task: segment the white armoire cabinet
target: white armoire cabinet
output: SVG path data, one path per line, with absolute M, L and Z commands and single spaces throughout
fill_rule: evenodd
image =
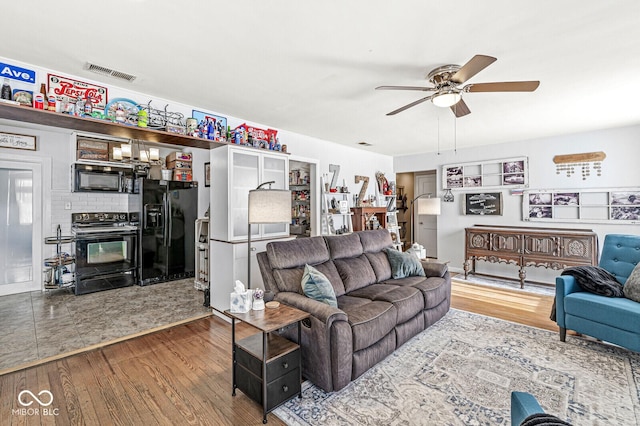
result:
M 287 154 L 230 145 L 210 150 L 210 174 L 211 178 L 210 195 L 210 294 L 211 306 L 220 312 L 229 308 L 230 296 L 237 279 L 247 284 L 247 261 L 251 261 L 251 272 L 252 288 L 260 287 L 264 288 L 256 258 L 256 253 L 265 250 L 266 244 L 270 241 L 289 238 L 289 224 L 268 224 L 252 225 L 251 256 L 248 260 L 247 236 L 248 226 L 248 191 L 255 189 L 264 182 L 274 181 L 272 189 L 288 189 L 289 158 Z

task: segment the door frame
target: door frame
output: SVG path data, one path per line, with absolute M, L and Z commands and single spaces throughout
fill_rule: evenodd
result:
M 40 290 L 44 292 L 44 285 L 42 277 L 42 272 L 45 253 L 44 248 L 44 234 L 51 229 L 51 180 L 52 163 L 51 158 L 25 155 L 6 154 L 2 152 L 0 156 L 0 166 L 6 168 L 32 170 L 34 183 L 33 192 L 33 230 L 32 243 L 33 277 L 32 281 L 27 283 L 11 284 L 0 286 L 0 296 Z M 2 163 L 9 163 L 8 166 Z

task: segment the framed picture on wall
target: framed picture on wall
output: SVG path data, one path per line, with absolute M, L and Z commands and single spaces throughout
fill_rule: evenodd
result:
M 493 193 L 471 193 L 465 194 L 465 209 L 464 213 L 467 215 L 502 215 L 502 197 L 500 192 L 495 192 Z
M 206 162 L 204 165 L 204 183 L 205 187 L 210 187 L 211 180 L 210 175 L 211 174 L 210 169 L 210 162 Z

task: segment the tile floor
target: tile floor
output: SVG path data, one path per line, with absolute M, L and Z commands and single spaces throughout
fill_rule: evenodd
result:
M 37 360 L 83 348 L 212 312 L 203 306 L 204 292 L 194 289 L 193 278 L 141 287 L 134 286 L 77 296 L 69 290 L 38 291 L 0 297 L 0 371 Z

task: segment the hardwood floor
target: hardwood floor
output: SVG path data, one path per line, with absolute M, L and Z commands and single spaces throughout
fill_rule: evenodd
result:
M 213 316 L 168 329 L 0 376 L 0 416 L 2 424 L 83 425 L 137 425 L 148 424 L 171 425 L 237 425 L 262 424 L 262 408 L 241 392 L 231 397 L 231 325 Z M 457 309 L 466 310 L 548 329 L 558 330 L 548 318 L 552 297 L 455 283 L 452 294 L 452 306 Z M 18 402 L 18 393 L 27 389 L 37 396 L 39 391 L 48 390 L 53 396 L 53 402 L 47 407 L 40 407 L 38 415 L 28 411 L 38 403 L 23 408 Z M 255 329 L 240 323 L 237 328 L 238 339 L 255 333 Z M 270 413 L 268 419 L 270 425 L 284 425 L 282 421 Z M 23 395 L 23 401 L 33 401 L 29 395 Z
M 549 319 L 553 303 L 553 296 L 548 296 L 514 290 L 494 288 L 484 286 L 469 284 L 453 281 L 452 286 L 452 307 L 458 309 L 485 315 L 553 331 L 558 331 L 558 325 Z

